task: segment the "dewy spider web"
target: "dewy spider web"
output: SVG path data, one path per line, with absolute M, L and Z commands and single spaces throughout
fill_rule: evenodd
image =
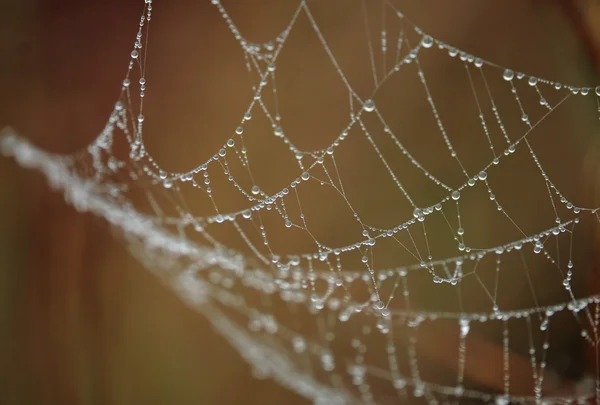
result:
M 24 166 L 41 170 L 78 210 L 93 212 L 121 230 L 133 252 L 171 286 L 181 298 L 202 313 L 254 368 L 257 376 L 269 377 L 317 403 L 469 402 L 523 403 L 584 402 L 598 398 L 599 369 L 586 370 L 571 390 L 553 391 L 560 372 L 553 363 L 552 350 L 565 342 L 558 325 L 574 325 L 577 345 L 597 356 L 600 297 L 581 290 L 590 256 L 590 230 L 599 218 L 593 203 L 578 202 L 571 188 L 579 172 L 563 175 L 547 168 L 547 162 L 561 163 L 552 140 L 543 139 L 551 117 L 572 100 L 585 108 L 600 95 L 600 88 L 567 86 L 509 70 L 466 53 L 424 33 L 389 2 L 383 2 L 384 21 L 377 41 L 369 34 L 369 62 L 375 85 L 370 97 L 362 98 L 341 66 L 306 1 L 301 1 L 286 27 L 274 41 L 255 45 L 244 38 L 220 1 L 212 0 L 243 51 L 253 94 L 245 114 L 226 142 L 208 160 L 185 172 L 169 172 L 156 162 L 144 142 L 147 32 L 152 16 L 152 0 L 146 0 L 120 97 L 103 131 L 87 149 L 71 156 L 52 156 L 10 133 L 1 140 L 2 151 Z M 321 148 L 307 151 L 293 143 L 279 107 L 276 75 L 280 55 L 300 18 L 306 19 L 349 98 L 344 127 Z M 459 147 L 425 71 L 430 53 L 456 62 L 465 76 L 471 100 L 462 101 L 461 120 L 474 119 L 466 146 Z M 268 149 L 252 123 L 264 119 L 272 140 L 284 145 L 287 158 L 296 165 L 292 176 L 279 188 L 263 185 L 251 169 L 253 148 Z M 352 155 L 353 164 L 369 174 L 386 200 L 395 201 L 382 221 L 355 202 L 359 195 L 339 156 L 353 139 L 362 139 L 361 155 Z M 410 99 L 420 98 L 432 121 L 407 132 L 377 100 L 390 86 Z M 473 372 L 484 345 L 478 335 L 498 344 L 500 354 L 485 365 L 492 375 L 501 375 L 501 389 Z M 331 238 L 314 224 L 325 221 L 344 238 Z M 292 250 L 278 246 L 278 239 L 292 232 Z M 404 76 L 418 85 L 415 90 L 393 81 Z M 200 193 L 206 199 L 196 208 L 190 202 Z M 433 161 L 423 151 L 435 148 L 439 152 Z M 420 139 L 425 131 L 436 141 Z M 446 167 L 435 163 L 444 156 Z

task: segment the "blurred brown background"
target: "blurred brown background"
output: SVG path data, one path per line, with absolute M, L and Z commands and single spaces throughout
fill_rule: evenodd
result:
M 6 404 L 158 404 L 301 403 L 305 402 L 270 382 L 254 380 L 239 356 L 211 331 L 209 325 L 146 272 L 113 236 L 102 220 L 75 213 L 58 194 L 49 191 L 40 175 L 20 169 L 10 160 L 0 159 L 0 396 Z M 101 129 L 117 97 L 143 1 L 0 0 L 0 127 L 9 124 L 35 144 L 55 152 L 71 152 L 88 144 Z M 247 97 L 231 102 L 239 83 L 220 81 L 233 71 L 243 73 L 241 57 L 228 61 L 227 56 L 234 47 L 220 17 L 208 1 L 188 0 L 156 1 L 150 43 L 157 99 L 171 100 L 149 107 L 148 114 L 165 114 L 156 131 L 167 135 L 153 138 L 159 158 L 172 165 L 196 161 L 193 148 L 215 149 L 223 140 L 196 136 L 187 156 L 168 154 L 183 144 L 161 145 L 170 133 L 178 133 L 187 143 L 186 132 L 215 133 L 235 121 Z M 435 35 L 490 60 L 561 81 L 581 77 L 581 82 L 593 81 L 593 38 L 600 37 L 596 3 L 583 4 L 554 1 L 498 1 L 487 4 L 461 0 L 450 4 L 412 2 L 405 7 L 406 15 Z M 223 1 L 241 27 L 265 40 L 283 27 L 296 0 L 274 1 Z M 205 127 L 193 127 L 198 112 L 215 119 Z M 335 15 L 334 2 L 323 13 Z M 158 83 L 161 76 L 170 78 L 168 85 Z M 441 9 L 431 14 L 432 4 Z M 179 59 L 189 57 L 191 66 Z M 581 34 L 591 32 L 589 41 Z

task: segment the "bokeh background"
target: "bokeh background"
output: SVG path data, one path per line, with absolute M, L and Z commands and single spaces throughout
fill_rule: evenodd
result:
M 101 219 L 80 214 L 64 203 L 62 196 L 49 190 L 40 174 L 28 172 L 7 159 L 0 159 L 0 394 L 3 404 L 189 404 L 302 403 L 306 402 L 271 382 L 252 379 L 249 368 L 199 315 L 182 304 L 174 294 L 137 263 Z M 118 95 L 144 1 L 135 0 L 53 0 L 0 0 L 0 127 L 10 125 L 35 144 L 57 153 L 70 153 L 88 144 L 103 126 Z M 150 64 L 156 85 L 151 96 L 160 101 L 149 105 L 147 116 L 158 116 L 152 140 L 158 158 L 177 171 L 177 166 L 197 160 L 193 150 L 212 150 L 224 140 L 209 137 L 234 123 L 248 97 L 236 97 L 244 81 L 225 80 L 243 71 L 243 61 L 219 15 L 209 1 L 188 0 L 156 1 L 150 40 Z M 560 81 L 595 82 L 596 44 L 600 38 L 600 11 L 593 2 L 515 0 L 484 3 L 463 0 L 452 2 L 409 2 L 402 9 L 414 21 L 438 37 L 489 60 Z M 232 17 L 259 42 L 282 30 L 297 1 L 223 0 Z M 341 2 L 321 5 L 325 16 L 335 16 Z M 563 123 L 565 131 L 580 129 L 583 121 L 576 117 Z M 351 23 L 340 18 L 338 29 L 342 31 Z M 589 184 L 595 185 L 593 169 Z M 363 88 L 371 84 L 366 76 Z

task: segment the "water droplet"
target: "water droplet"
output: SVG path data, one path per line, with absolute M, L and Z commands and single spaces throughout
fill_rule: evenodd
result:
M 422 41 L 421 42 L 424 48 L 431 48 L 434 42 L 432 37 L 428 35 L 426 35 L 422 37 Z
M 226 156 L 226 150 L 224 149 L 220 149 L 219 152 L 219 156 L 223 157 Z
M 364 110 L 368 112 L 370 112 L 374 111 L 375 107 L 375 104 L 373 100 L 369 99 L 365 101 L 364 106 Z
M 458 190 L 454 190 L 451 194 L 451 198 L 455 201 L 460 199 L 460 192 Z
M 340 312 L 338 316 L 338 318 L 340 322 L 344 322 L 348 321 L 352 313 L 350 310 L 346 309 L 346 310 Z
M 401 378 L 395 378 L 393 382 L 393 384 L 394 388 L 399 390 L 405 388 L 407 383 L 405 382 L 407 381 Z
M 460 227 L 459 229 L 458 227 L 457 234 L 460 235 L 464 235 L 465 231 L 464 228 Z
M 229 147 L 233 147 L 235 144 L 235 143 L 234 139 L 229 139 L 227 142 L 227 146 Z
M 595 88 L 595 92 L 597 96 L 600 96 L 600 86 L 598 86 Z
M 495 399 L 495 405 L 509 405 L 509 400 L 506 395 L 505 397 L 504 395 L 502 396 L 497 396 Z
M 242 212 L 242 214 L 243 218 L 247 219 L 251 218 L 252 214 L 250 209 L 247 209 Z
M 481 171 L 478 176 L 479 180 L 483 180 L 482 181 L 487 179 L 487 172 L 483 171 Z
M 533 86 L 537 85 L 538 81 L 539 80 L 535 77 L 531 76 L 528 80 L 528 84 L 531 86 Z
M 293 339 L 293 345 L 294 349 L 297 353 L 301 353 L 305 351 L 306 347 L 306 344 L 305 339 L 299 336 L 295 336 Z
M 131 53 L 131 57 L 134 59 L 138 58 L 139 54 L 137 50 L 133 50 Z
M 503 76 L 504 80 L 509 81 L 511 81 L 514 77 L 514 73 L 512 70 L 508 69 L 506 69 L 503 74 Z
M 285 226 L 288 228 L 292 227 L 292 222 L 290 220 L 286 220 L 285 222 Z
M 260 188 L 256 185 L 254 185 L 251 190 L 252 194 L 257 195 L 260 193 Z
M 310 174 L 307 172 L 303 172 L 301 176 L 302 180 L 306 181 L 310 179 Z
M 470 330 L 470 324 L 469 319 L 463 318 L 462 320 L 461 318 L 459 322 L 460 326 L 460 336 L 463 338 L 467 336 Z
M 237 127 L 235 132 L 237 133 L 235 134 L 241 135 L 243 132 L 243 127 L 239 126 L 240 127 Z
M 284 136 L 283 135 L 283 131 L 281 127 L 275 127 L 274 130 L 274 135 L 280 137 Z

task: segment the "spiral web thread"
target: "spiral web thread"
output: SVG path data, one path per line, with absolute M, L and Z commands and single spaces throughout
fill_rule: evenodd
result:
M 551 373 L 547 360 L 555 318 L 570 319 L 579 331 L 580 342 L 597 354 L 600 295 L 579 295 L 571 285 L 576 273 L 577 228 L 600 220 L 595 207 L 583 207 L 564 194 L 546 171 L 529 138 L 565 100 L 598 98 L 600 89 L 568 86 L 511 71 L 466 53 L 432 37 L 406 19 L 390 2 L 383 2 L 386 15 L 400 27 L 393 35 L 382 25 L 379 40 L 368 40 L 374 83 L 373 98 L 361 99 L 340 67 L 306 1 L 301 1 L 284 31 L 272 42 L 257 45 L 245 40 L 219 0 L 212 1 L 243 50 L 254 96 L 233 134 L 211 158 L 186 173 L 165 172 L 146 150 L 143 137 L 147 32 L 152 16 L 152 0 L 146 0 L 121 94 L 103 131 L 87 149 L 69 157 L 45 153 L 11 133 L 1 139 L 3 153 L 13 156 L 21 165 L 41 170 L 78 210 L 93 212 L 121 230 L 133 252 L 176 290 L 180 297 L 201 312 L 262 377 L 269 377 L 319 404 L 425 402 L 432 404 L 461 402 L 532 403 L 583 403 L 598 398 L 599 370 L 584 375 L 576 390 L 559 395 L 545 393 Z M 325 149 L 302 151 L 287 136 L 278 110 L 275 74 L 278 57 L 300 17 L 307 19 L 349 95 L 347 124 Z M 403 144 L 402 134 L 394 133 L 374 99 L 377 92 L 411 65 L 423 89 L 436 129 L 463 181 L 452 186 L 430 172 Z M 464 165 L 442 118 L 422 65 L 423 54 L 437 52 L 465 66 L 478 112 L 478 128 L 468 136 L 485 138 L 488 160 L 475 171 Z M 337 152 L 352 135 L 365 137 L 371 149 L 391 180 L 411 208 L 400 221 L 382 229 L 363 221 L 349 198 L 336 161 Z M 531 170 L 547 191 L 535 198 L 552 207 L 553 216 L 545 218 L 546 226 L 526 234 L 502 204 L 502 193 L 495 194 L 492 179 L 499 168 L 510 165 L 513 153 L 528 157 Z M 297 175 L 277 192 L 267 193 L 254 181 L 245 140 L 253 135 L 249 122 L 258 115 L 264 115 L 272 127 L 273 136 L 291 151 L 291 159 L 298 164 Z M 329 247 L 311 233 L 310 216 L 303 213 L 303 187 L 314 182 L 333 191 L 351 211 L 360 230 L 355 243 Z M 501 244 L 482 248 L 472 247 L 462 205 L 472 189 L 482 189 L 486 203 L 520 236 Z M 470 383 L 465 371 L 470 356 L 477 356 L 468 343 L 474 328 L 493 324 L 502 353 L 501 362 L 487 366 L 503 376 L 503 389 L 495 393 Z M 449 379 L 426 377 L 427 360 L 418 347 L 419 331 L 428 324 L 449 324 L 455 362 Z M 389 138 L 401 158 L 443 196 L 424 205 L 415 202 L 379 141 L 382 134 Z M 266 214 L 277 217 L 283 231 L 300 230 L 312 238 L 314 251 L 283 255 L 276 252 L 263 218 Z M 500 284 L 505 266 L 520 274 L 534 304 L 524 308 L 503 308 Z M 529 274 L 531 259 L 545 263 L 552 275 L 543 281 L 560 285 L 560 302 L 541 303 Z M 530 364 L 531 393 L 514 393 L 510 352 L 520 349 Z M 216 202 L 218 174 L 224 174 L 227 184 L 247 201 L 246 208 L 224 212 Z M 511 93 L 510 99 L 519 114 L 518 125 L 509 125 L 487 78 L 498 79 L 498 85 Z M 376 266 L 376 247 L 388 241 L 407 254 L 403 261 L 390 267 Z M 435 310 L 415 305 L 438 287 L 452 290 L 455 305 Z M 485 298 L 484 310 L 472 311 L 464 309 L 460 286 L 471 279 Z M 185 199 L 184 187 L 203 194 L 214 207 L 214 215 L 194 216 Z M 233 227 L 247 248 L 247 253 L 236 252 L 213 235 L 213 230 L 226 225 Z M 151 213 L 143 212 L 129 192 L 142 190 Z M 419 289 L 411 286 L 412 278 L 427 276 L 426 294 L 418 298 Z M 452 248 L 454 254 L 436 258 L 435 239 Z M 514 330 L 524 331 L 525 346 L 518 349 L 512 347 Z M 427 233 L 429 221 L 443 222 L 444 232 Z M 529 111 L 525 98 L 538 101 Z M 378 63 L 378 52 L 390 67 Z

